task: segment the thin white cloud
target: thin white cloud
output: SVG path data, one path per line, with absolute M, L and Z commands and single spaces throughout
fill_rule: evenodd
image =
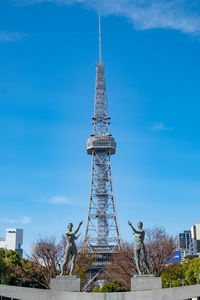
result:
M 4 218 L 0 219 L 2 223 L 12 224 L 16 223 L 27 224 L 31 222 L 31 218 L 27 216 L 23 216 L 18 220 L 14 219 Z
M 22 218 L 21 216 L 20 223 L 25 224 L 27 224 L 31 222 L 31 218 L 27 216 L 23 216 Z
M 155 122 L 152 127 L 152 131 L 168 131 L 174 129 L 172 128 L 167 127 L 166 128 L 165 123 L 159 122 Z
M 56 197 L 52 197 L 49 201 L 50 203 L 55 205 L 64 204 L 70 204 L 70 202 L 68 198 L 67 197 L 59 196 L 54 196 Z
M 116 0 L 47 0 L 15 0 L 15 2 L 26 5 L 40 3 L 44 2 L 53 3 L 59 5 L 70 5 L 74 4 L 81 3 L 88 7 L 97 10 L 100 8 L 103 14 L 108 15 L 115 15 L 124 17 L 130 20 L 134 25 L 136 29 L 141 30 L 154 29 L 158 28 L 178 30 L 185 33 L 192 34 L 200 34 L 200 16 L 197 12 L 200 7 L 200 4 L 195 0 Z
M 16 221 L 13 219 L 2 218 L 1 221 L 2 223 L 6 223 L 11 224 L 15 223 Z
M 27 34 L 16 32 L 9 32 L 1 31 L 0 29 L 0 42 L 14 42 L 27 38 L 28 36 Z

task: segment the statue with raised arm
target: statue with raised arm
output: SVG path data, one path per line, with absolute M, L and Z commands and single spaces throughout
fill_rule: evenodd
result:
M 128 221 L 129 226 L 131 227 L 134 233 L 136 242 L 134 248 L 134 253 L 136 265 L 138 272 L 139 275 L 143 274 L 142 273 L 140 267 L 140 257 L 142 254 L 143 259 L 147 269 L 148 273 L 150 273 L 149 263 L 148 263 L 146 255 L 146 251 L 144 243 L 145 232 L 143 229 L 143 224 L 142 222 L 138 222 L 137 227 L 138 225 L 138 229 L 137 230 L 135 229 L 130 221 Z
M 75 239 L 76 241 L 80 235 L 79 233 L 76 237 L 76 233 L 78 233 L 78 232 L 83 222 L 84 221 L 80 222 L 77 228 L 74 232 L 72 231 L 73 225 L 72 223 L 69 223 L 67 227 L 68 227 L 68 229 L 66 233 L 66 237 L 67 243 L 66 247 L 64 260 L 62 265 L 61 272 L 59 276 L 64 276 L 70 259 L 71 257 L 71 266 L 69 276 L 72 276 L 75 267 L 77 254 L 77 248 L 75 243 Z

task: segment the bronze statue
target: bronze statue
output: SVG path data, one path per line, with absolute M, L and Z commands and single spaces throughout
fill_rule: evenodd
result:
M 142 273 L 140 267 L 140 257 L 142 254 L 143 259 L 147 269 L 148 273 L 150 273 L 149 263 L 148 263 L 146 255 L 146 251 L 144 243 L 145 231 L 141 228 L 143 228 L 143 224 L 142 222 L 138 222 L 137 227 L 138 225 L 138 230 L 135 229 L 130 221 L 128 221 L 128 223 L 132 229 L 134 233 L 136 241 L 134 248 L 134 253 L 136 265 L 138 272 L 139 275 L 143 274 Z
M 74 241 L 77 240 L 80 235 L 80 234 L 76 236 L 75 234 L 79 231 L 81 224 L 82 226 L 83 221 L 81 222 L 80 222 L 77 228 L 74 232 L 72 231 L 73 225 L 72 223 L 69 223 L 67 227 L 68 227 L 68 231 L 66 233 L 66 237 L 67 243 L 65 253 L 64 261 L 62 265 L 61 272 L 62 273 L 58 276 L 64 276 L 69 262 L 70 256 L 71 258 L 71 266 L 69 276 L 72 276 L 76 262 L 77 253 L 77 249 L 76 245 Z

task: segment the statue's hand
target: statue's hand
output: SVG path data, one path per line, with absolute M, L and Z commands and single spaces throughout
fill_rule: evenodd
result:
M 128 223 L 131 227 L 132 225 L 132 224 L 129 220 Z
M 80 227 L 83 223 L 83 221 L 82 221 L 79 223 Z

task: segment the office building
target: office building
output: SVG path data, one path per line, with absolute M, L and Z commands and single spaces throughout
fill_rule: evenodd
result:
M 21 258 L 23 254 L 23 250 L 21 247 L 23 243 L 23 229 L 9 228 L 7 229 L 6 230 L 6 237 L 4 238 L 0 238 L 0 248 L 5 248 L 3 249 L 17 251 L 20 255 Z

